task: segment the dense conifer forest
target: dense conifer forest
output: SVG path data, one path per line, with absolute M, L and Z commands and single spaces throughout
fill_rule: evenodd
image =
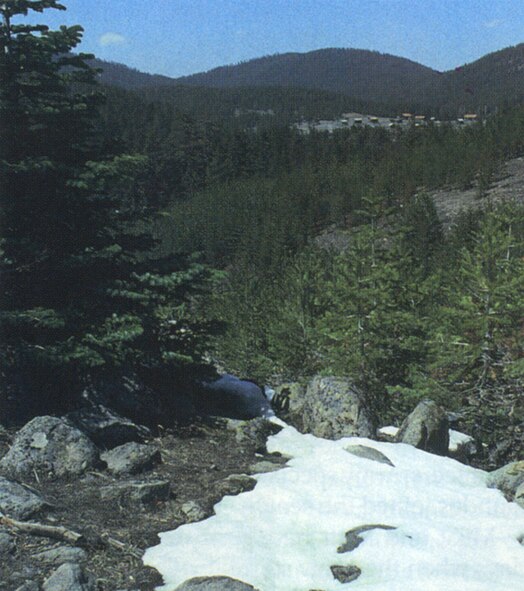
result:
M 0 51 L 2 140 L 0 156 L 2 199 L 0 324 L 2 344 L 0 360 L 4 388 L 29 388 L 32 396 L 65 405 L 80 385 L 103 372 L 134 370 L 157 385 L 159 373 L 175 381 L 215 364 L 237 374 L 262 380 L 302 379 L 323 372 L 352 376 L 368 394 L 382 420 L 398 418 L 428 393 L 449 408 L 464 412 L 472 430 L 487 444 L 498 429 L 509 431 L 524 418 L 522 403 L 524 288 L 524 214 L 522 202 L 494 203 L 484 197 L 504 161 L 524 154 L 524 108 L 499 105 L 499 113 L 467 128 L 431 125 L 391 131 L 367 128 L 303 135 L 289 125 L 293 117 L 320 117 L 367 104 L 326 92 L 274 88 L 222 90 L 152 88 L 136 91 L 97 86 L 86 55 L 69 53 L 81 41 L 80 27 L 51 32 L 39 26 L 12 25 L 9 19 L 32 9 L 61 8 L 55 1 L 4 3 Z M 475 187 L 483 207 L 457 216 L 451 228 L 442 228 L 428 192 L 436 187 Z M 327 249 L 317 237 L 344 230 L 345 245 Z M 272 109 L 287 103 L 287 110 L 277 115 L 247 111 Z M 378 110 L 397 110 L 394 98 Z M 382 102 L 380 92 L 365 100 Z M 233 104 L 240 116 L 230 117 Z

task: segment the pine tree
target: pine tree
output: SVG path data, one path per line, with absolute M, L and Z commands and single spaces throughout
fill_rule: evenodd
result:
M 179 370 L 201 364 L 207 322 L 194 320 L 190 310 L 192 293 L 200 290 L 209 277 L 209 271 L 180 258 L 156 264 L 144 254 L 155 244 L 147 234 L 137 231 L 135 217 L 141 200 L 128 199 L 133 194 L 135 176 L 145 163 L 142 157 L 107 155 L 95 129 L 101 97 L 93 85 L 97 74 L 86 65 L 88 55 L 71 53 L 81 40 L 82 28 L 77 26 L 51 31 L 45 25 L 15 24 L 30 13 L 65 8 L 54 0 L 31 1 L 15 0 L 0 3 L 3 22 L 0 32 L 0 117 L 3 140 L 0 146 L 1 230 L 0 257 L 0 328 L 2 377 L 8 381 L 21 373 L 35 384 L 35 394 L 68 398 L 70 385 L 78 385 L 95 371 L 124 365 L 147 370 L 164 366 Z
M 434 324 L 431 341 L 432 374 L 471 412 L 473 425 L 486 442 L 502 420 L 504 430 L 513 421 L 522 420 L 524 409 L 521 392 L 524 373 L 522 338 L 524 311 L 524 266 L 522 257 L 524 252 L 523 234 L 524 214 L 521 206 L 505 205 L 487 210 L 473 235 L 470 247 L 461 249 L 457 271 L 450 277 L 447 287 L 447 302 L 439 308 Z

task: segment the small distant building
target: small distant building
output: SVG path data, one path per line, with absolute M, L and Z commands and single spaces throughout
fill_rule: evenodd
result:
M 426 118 L 425 115 L 415 115 L 415 121 L 422 122 L 420 121 L 425 121 Z
M 464 120 L 467 121 L 474 121 L 478 119 L 478 117 L 476 113 L 469 113 L 464 115 Z
M 379 122 L 379 118 L 375 116 L 370 116 L 369 119 L 370 122 L 373 123 L 377 123 Z
M 404 119 L 412 119 L 413 115 L 412 113 L 402 113 L 401 116 Z

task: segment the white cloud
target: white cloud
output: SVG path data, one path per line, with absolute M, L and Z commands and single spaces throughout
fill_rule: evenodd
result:
M 117 45 L 125 43 L 126 39 L 123 35 L 113 32 L 108 32 L 104 34 L 99 38 L 99 44 L 103 47 L 113 45 Z
M 494 19 L 483 24 L 487 28 L 495 28 L 501 25 L 504 21 L 501 19 Z

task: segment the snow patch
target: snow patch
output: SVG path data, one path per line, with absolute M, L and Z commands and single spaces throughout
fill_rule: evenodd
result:
M 515 503 L 507 503 L 499 492 L 486 487 L 486 473 L 446 458 L 432 455 L 405 444 L 383 443 L 355 437 L 332 441 L 301 434 L 288 426 L 268 441 L 268 450 L 292 456 L 287 469 L 258 475 L 256 489 L 235 497 L 225 497 L 215 508 L 216 514 L 202 522 L 185 525 L 174 531 L 160 534 L 161 544 L 146 551 L 144 562 L 160 571 L 166 582 L 165 591 L 170 591 L 187 579 L 198 576 L 226 575 L 249 583 L 261 591 L 306 591 L 313 589 L 341 591 L 341 584 L 334 579 L 330 569 L 331 565 L 356 565 L 363 573 L 351 584 L 351 590 L 382 591 L 440 591 L 445 588 L 465 591 L 515 591 L 524 587 L 524 548 L 517 539 L 524 534 L 524 512 Z M 339 554 L 336 549 L 345 541 L 345 532 L 357 526 L 379 524 L 394 526 L 394 530 L 373 529 L 362 534 L 364 542 L 352 552 Z M 375 448 L 391 459 L 396 468 L 349 454 L 343 448 L 349 444 L 360 444 Z

